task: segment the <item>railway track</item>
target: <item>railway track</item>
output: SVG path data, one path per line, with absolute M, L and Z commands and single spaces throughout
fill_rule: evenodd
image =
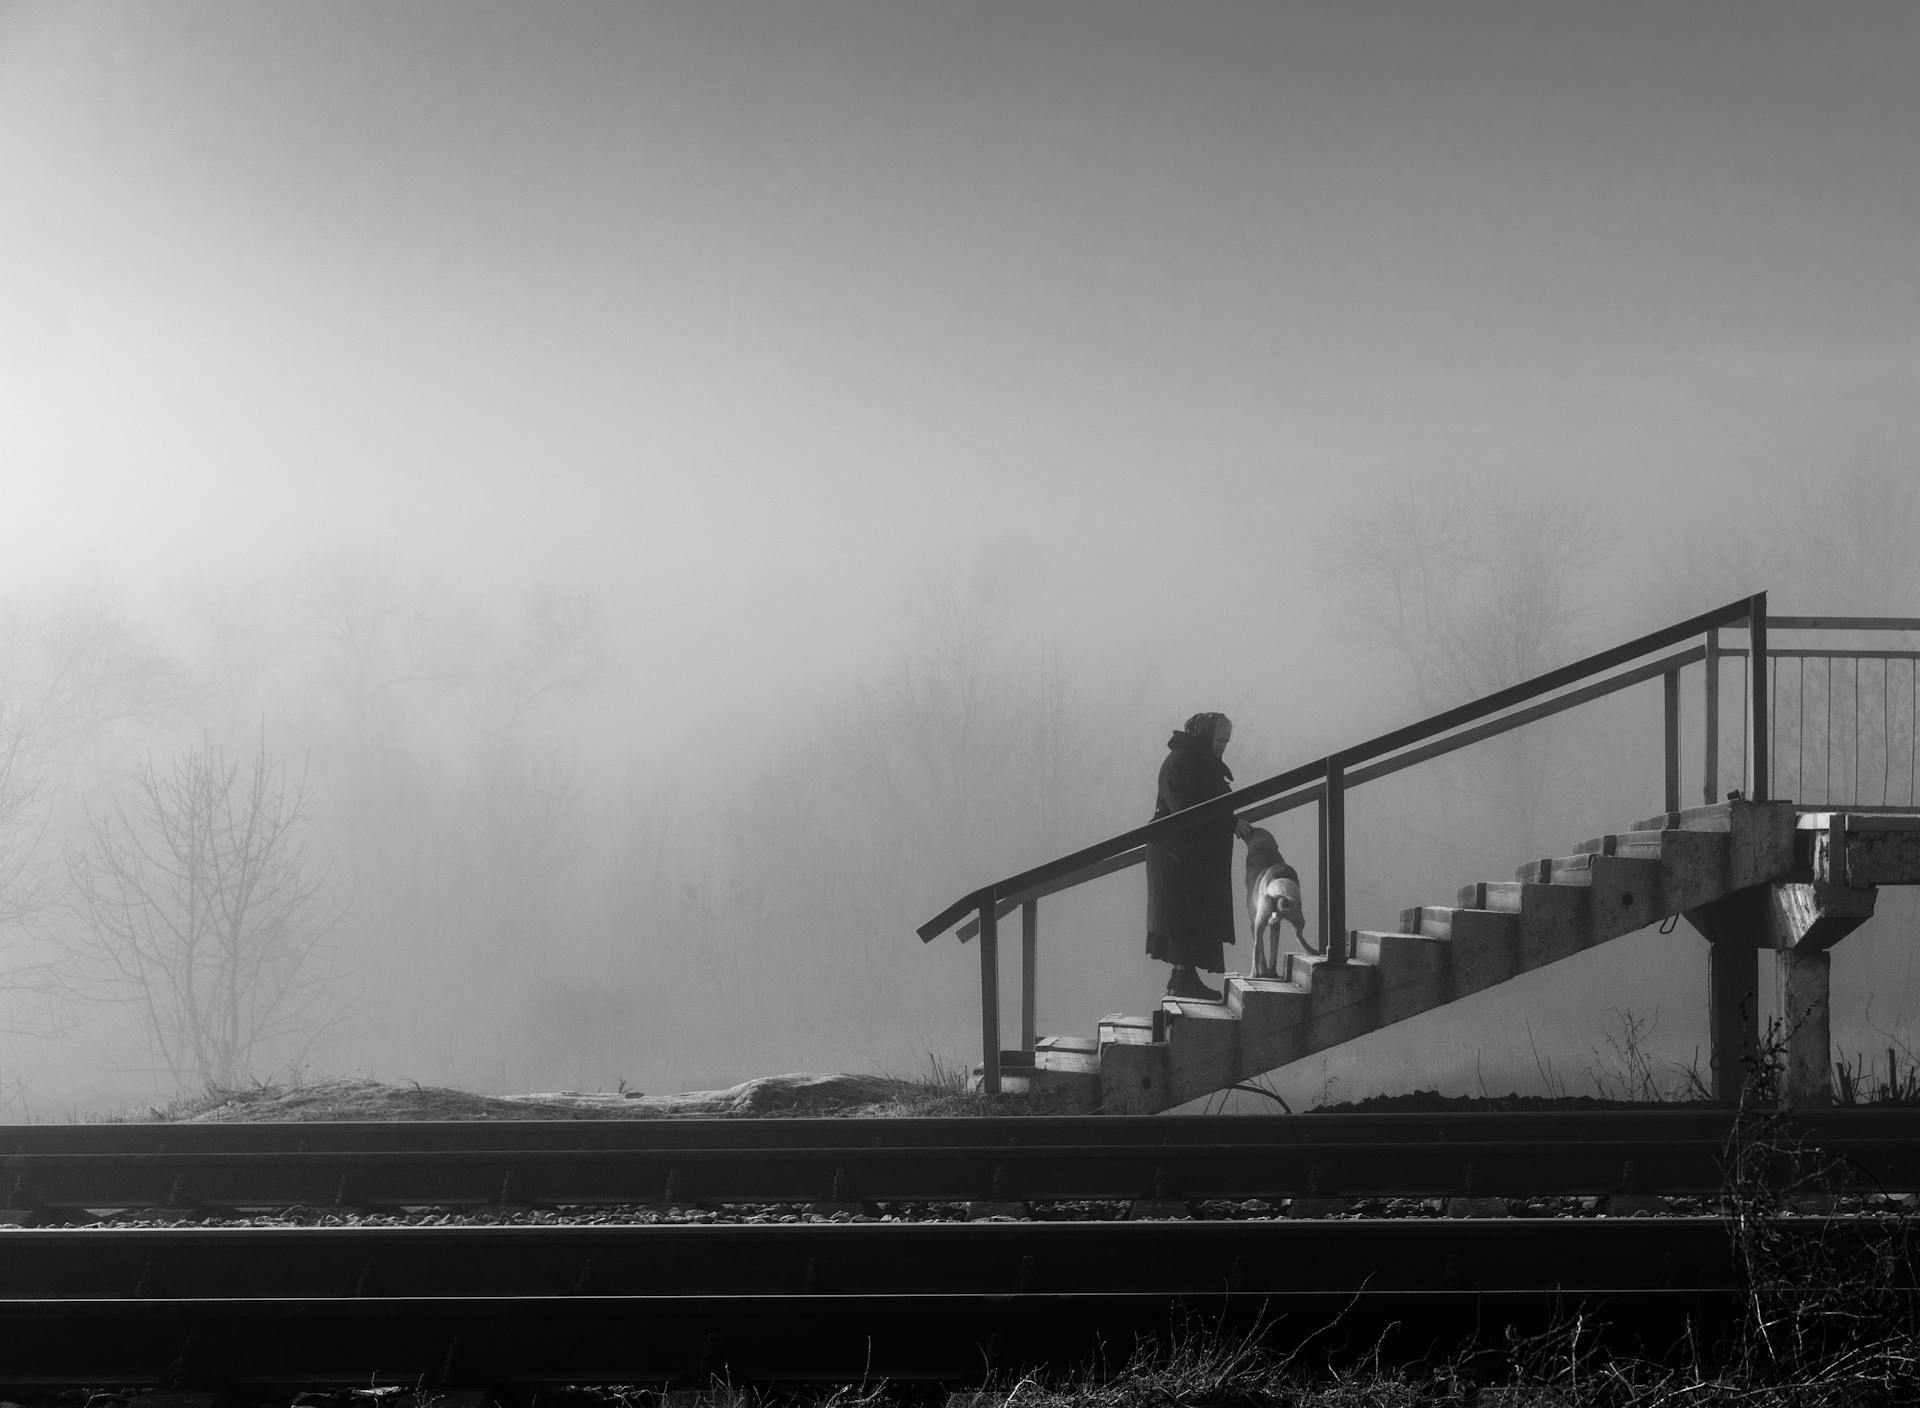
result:
M 1723 1111 L 1665 1111 L 1478 1115 L 1233 1117 L 1182 1119 L 793 1120 L 259 1125 L 25 1126 L 0 1131 L 0 1214 L 18 1225 L 88 1220 L 96 1210 L 149 1209 L 189 1213 L 253 1208 L 564 1207 L 648 1204 L 989 1202 L 1510 1196 L 1709 1195 L 1722 1186 L 1730 1120 Z M 1817 1161 L 1849 1169 L 1862 1186 L 1906 1193 L 1920 1188 L 1920 1111 L 1843 1110 L 1800 1117 L 1770 1160 L 1780 1182 Z
M 1124 1356 L 1138 1337 L 1166 1337 L 1184 1316 L 1327 1350 L 1381 1344 L 1407 1358 L 1541 1329 L 1576 1304 L 1637 1351 L 1659 1353 L 1688 1331 L 1711 1340 L 1739 1314 L 1745 1289 L 1726 1223 L 1718 1217 L 1506 1217 L 1503 1198 L 1710 1193 L 1721 1186 L 1730 1120 L 1722 1111 L 1480 1116 L 1322 1116 L 1196 1120 L 665 1121 L 391 1125 L 51 1126 L 0 1130 L 0 1171 L 17 1225 L 0 1231 L 0 1385 L 217 1384 L 652 1382 L 908 1379 L 977 1381 L 987 1370 Z M 1905 1194 L 1920 1186 L 1920 1122 L 1911 1111 L 1835 1111 L 1774 1131 L 1765 1166 L 1784 1185 L 1816 1168 L 1840 1170 L 1854 1192 Z M 552 1217 L 523 1225 L 210 1225 L 261 1208 L 322 1210 L 349 1224 L 362 1208 L 434 1208 L 481 1215 L 545 1206 Z M 1843 1265 L 1887 1254 L 1887 1216 L 1787 1217 L 1781 1235 Z M 1471 1217 L 1308 1218 L 1282 1212 L 1338 1212 L 1349 1198 L 1467 1199 Z M 632 1203 L 699 1208 L 706 1222 L 567 1224 L 569 1213 Z M 1047 1202 L 1117 1202 L 1105 1220 L 1057 1220 Z M 1208 1200 L 1241 1200 L 1230 1221 L 1186 1218 Z M 769 1205 L 783 1218 L 727 1221 L 727 1207 Z M 950 1221 L 898 1217 L 907 1204 L 945 1205 Z

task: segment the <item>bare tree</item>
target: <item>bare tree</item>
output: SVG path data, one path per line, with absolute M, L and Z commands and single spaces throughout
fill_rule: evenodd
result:
M 1546 671 L 1576 655 L 1589 622 L 1580 591 L 1583 576 L 1603 559 L 1614 539 L 1586 505 L 1558 497 L 1546 488 L 1485 479 L 1436 485 L 1401 479 L 1336 513 L 1311 549 L 1317 574 L 1330 584 L 1347 625 L 1361 642 L 1386 650 L 1399 662 L 1420 712 L 1432 712 L 1491 692 Z M 1453 785 L 1467 787 L 1493 808 L 1508 838 L 1502 845 L 1532 845 L 1543 829 L 1546 803 L 1559 785 L 1551 722 L 1501 736 L 1469 751 Z
M 0 697 L 0 930 L 20 925 L 38 913 L 46 898 L 45 874 L 34 864 L 44 826 L 37 814 L 42 779 L 32 771 L 24 737 L 8 701 Z
M 0 601 L 0 701 L 6 713 L 7 735 L 29 774 L 84 788 L 94 775 L 112 773 L 142 729 L 181 714 L 187 698 L 178 664 L 112 599 L 94 590 L 77 588 Z
M 1641 574 L 1637 605 L 1646 622 L 1654 625 L 1766 589 L 1771 613 L 1786 614 L 1903 615 L 1920 611 L 1920 473 L 1909 467 L 1873 466 L 1807 474 L 1792 487 L 1716 505 L 1711 520 L 1686 522 L 1651 540 L 1650 560 Z
M 69 959 L 41 930 L 59 902 L 57 846 L 79 819 L 81 798 L 107 786 L 119 760 L 147 728 L 177 713 L 185 698 L 177 665 L 111 597 L 87 587 L 71 587 L 17 595 L 0 602 L 0 1032 L 45 1038 L 67 1029 L 73 976 Z
M 73 910 L 84 926 L 79 954 L 114 997 L 133 1006 L 148 1040 L 176 1084 L 197 1080 L 231 1085 L 266 1054 L 296 1058 L 332 1015 L 321 946 L 342 916 L 330 899 L 328 877 L 310 870 L 303 847 L 313 808 L 305 779 L 291 780 L 262 744 L 244 768 L 211 745 L 192 750 L 162 776 L 148 760 L 137 771 L 134 800 L 89 818 L 88 844 L 67 850 Z

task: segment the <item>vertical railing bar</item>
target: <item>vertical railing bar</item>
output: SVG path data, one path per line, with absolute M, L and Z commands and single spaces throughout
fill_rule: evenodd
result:
M 1677 812 L 1680 808 L 1681 773 L 1680 766 L 1680 725 L 1679 712 L 1680 682 L 1678 670 L 1670 670 L 1663 675 L 1664 773 L 1664 811 Z
M 1861 735 L 1860 730 L 1860 658 L 1855 656 L 1853 662 L 1852 702 L 1853 706 L 1852 779 L 1851 796 L 1846 800 L 1853 805 L 1860 805 L 1859 776 Z
M 1831 695 L 1832 685 L 1832 657 L 1828 655 L 1825 659 L 1826 687 L 1826 702 L 1824 744 L 1823 802 L 1831 802 L 1831 787 L 1832 703 Z
M 1885 741 L 1883 748 L 1883 785 L 1881 806 L 1889 806 L 1891 749 L 1890 678 L 1891 660 L 1882 660 L 1883 682 L 1883 717 Z
M 1778 672 L 1771 672 L 1768 679 L 1769 699 L 1769 735 L 1768 760 L 1770 783 L 1770 794 L 1778 791 L 1777 764 L 1778 750 L 1778 720 L 1780 711 L 1778 707 Z
M 1798 695 L 1796 714 L 1796 736 L 1797 748 L 1796 771 L 1796 796 L 1804 800 L 1807 796 L 1804 781 L 1804 745 L 1806 728 L 1805 724 L 1804 691 L 1806 657 L 1799 658 Z
M 1915 744 L 1920 741 L 1920 660 L 1910 661 L 1910 742 L 1909 807 L 1915 805 L 1915 783 L 1916 777 L 1915 754 Z
M 981 903 L 979 935 L 981 970 L 982 1046 L 982 1090 L 989 1095 L 999 1095 L 1001 1090 L 997 930 L 997 898 L 990 890 Z
M 1741 762 L 1741 789 L 1744 796 L 1748 787 L 1748 767 L 1749 759 L 1748 736 L 1749 715 L 1748 700 L 1748 689 L 1750 677 L 1750 670 L 1743 667 L 1740 673 L 1741 685 L 1741 702 L 1740 706 L 1741 728 L 1740 756 Z
M 1325 953 L 1327 962 L 1339 965 L 1347 960 L 1344 877 L 1344 769 L 1342 755 L 1336 753 L 1328 757 L 1324 789 L 1324 831 L 1322 853 L 1322 910 Z
M 1719 664 L 1718 628 L 1709 628 L 1705 636 L 1704 680 L 1703 802 L 1711 806 L 1718 802 L 1719 724 Z
M 1037 899 L 1027 899 L 1021 905 L 1022 933 L 1022 1051 L 1033 1052 L 1036 1048 Z
M 1325 951 L 1330 919 L 1328 880 L 1328 821 L 1326 791 L 1324 784 L 1316 803 L 1316 813 L 1318 840 L 1317 866 L 1318 870 L 1317 903 L 1318 932 L 1321 936 L 1322 950 Z
M 1749 626 L 1750 634 L 1749 673 L 1751 677 L 1751 738 L 1753 779 L 1749 796 L 1758 801 L 1770 800 L 1768 757 L 1768 690 L 1766 594 L 1762 592 L 1751 597 Z

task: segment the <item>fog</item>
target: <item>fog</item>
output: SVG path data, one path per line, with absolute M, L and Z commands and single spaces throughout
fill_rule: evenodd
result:
M 0 1067 L 0 1117 L 46 1119 L 155 1101 L 208 1078 L 208 1048 L 155 1033 L 155 976 L 102 937 L 135 920 L 115 877 L 170 779 L 265 773 L 310 892 L 256 989 L 298 995 L 233 1022 L 226 1079 L 345 1073 L 497 1091 L 700 1088 L 785 1069 L 919 1073 L 979 1059 L 975 952 L 913 928 L 974 887 L 1146 820 L 1167 732 L 1200 709 L 1231 713 L 1242 784 L 1698 610 L 1765 589 L 1775 610 L 1920 615 L 1919 19 L 1907 3 L 1304 5 L 797 4 L 11 4 L 0 9 Z M 1657 686 L 1355 792 L 1349 920 L 1366 928 L 1661 809 Z M 1630 937 L 1285 1072 L 1280 1087 L 1301 1102 L 1412 1088 L 1593 1090 L 1630 1015 L 1662 1072 L 1705 1049 L 1705 945 L 1687 928 Z M 1150 1010 L 1166 974 L 1144 956 L 1138 871 L 1041 905 L 1040 1028 L 1088 1033 L 1103 1012 Z M 1919 1042 L 1912 896 L 1891 890 L 1834 959 L 1834 1038 L 1846 1053 Z M 1312 870 L 1310 818 L 1275 824 L 1287 855 Z M 1413 582 L 1416 628 L 1381 624 Z

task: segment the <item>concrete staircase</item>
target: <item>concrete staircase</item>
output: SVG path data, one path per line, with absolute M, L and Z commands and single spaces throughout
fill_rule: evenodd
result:
M 1133 1114 L 1156 1112 L 1191 1101 L 1674 916 L 1712 904 L 1737 891 L 1793 880 L 1808 869 L 1804 856 L 1796 862 L 1796 808 L 1792 802 L 1756 803 L 1735 801 L 1643 819 L 1630 830 L 1585 841 L 1572 855 L 1527 862 L 1511 880 L 1479 882 L 1462 887 L 1451 905 L 1418 905 L 1403 912 L 1398 930 L 1351 932 L 1345 962 L 1289 953 L 1281 979 L 1226 978 L 1224 1003 L 1164 999 L 1159 1020 L 1114 1014 L 1101 1021 L 1095 1038 L 1047 1037 L 1037 1042 L 1030 1067 L 1006 1066 L 1005 1075 L 1065 1110 Z

